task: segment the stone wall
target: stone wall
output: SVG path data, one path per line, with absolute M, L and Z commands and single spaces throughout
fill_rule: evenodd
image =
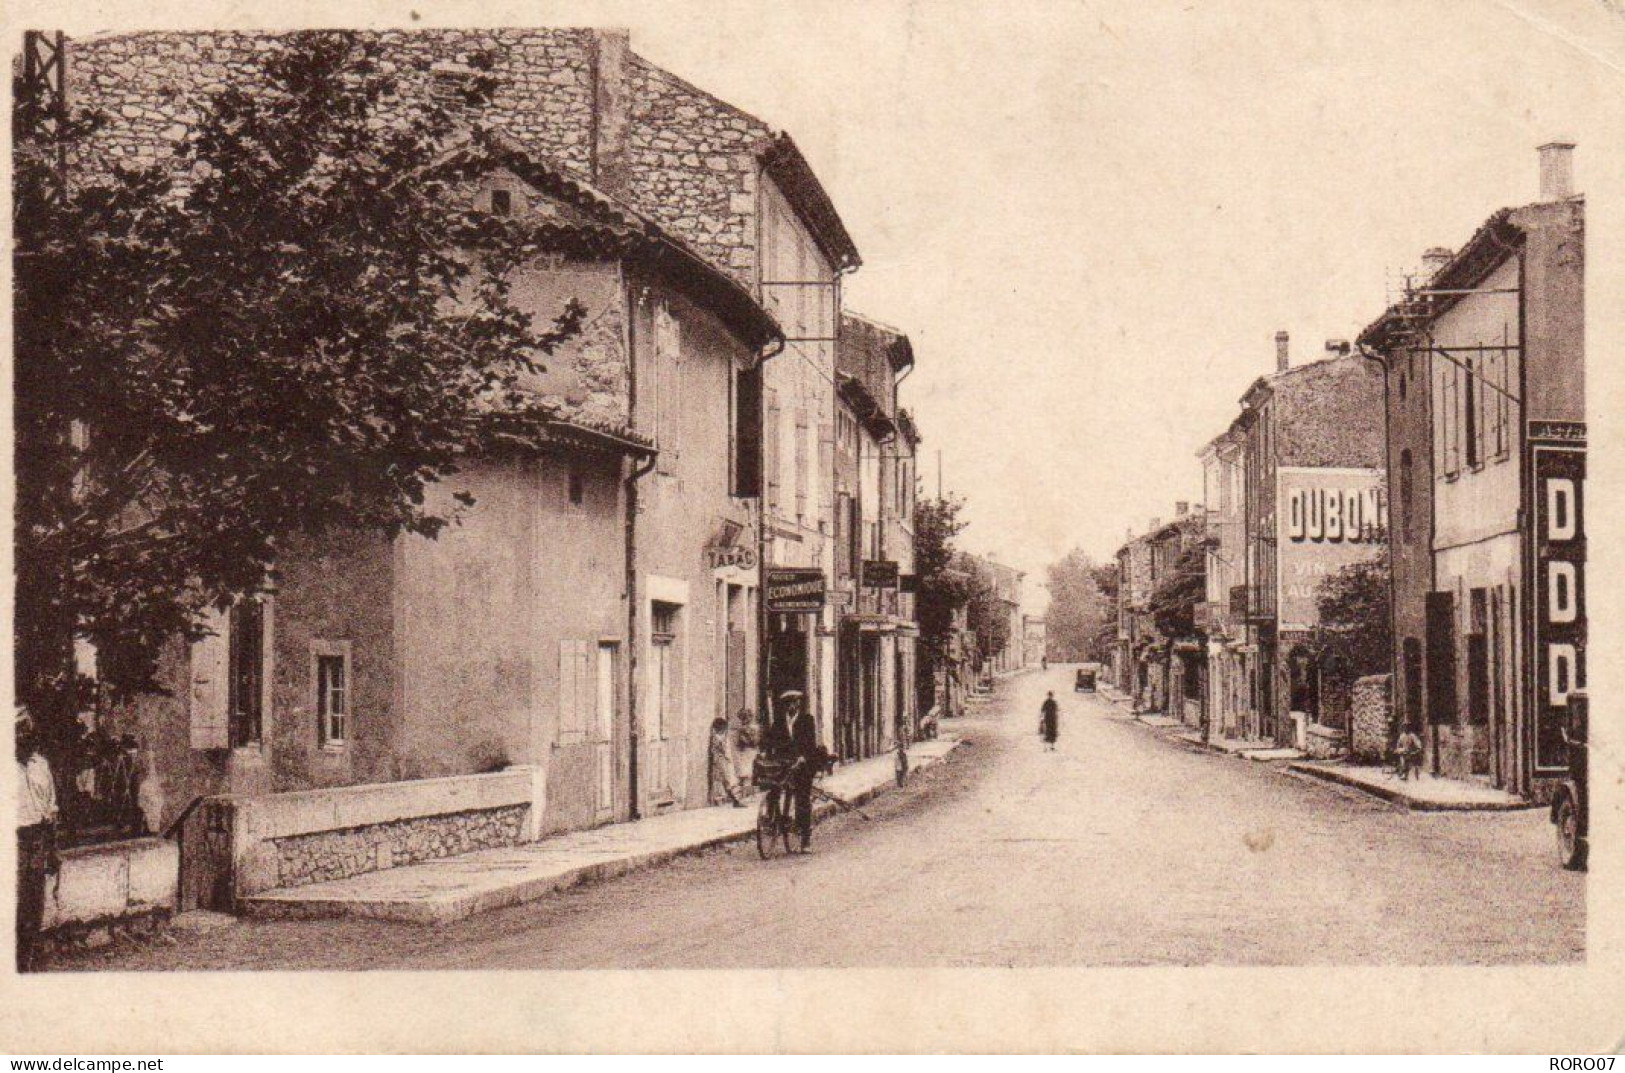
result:
M 755 149 L 772 134 L 767 125 L 643 61 L 634 58 L 630 164 L 632 201 L 664 226 L 697 247 L 708 259 L 746 284 L 754 284 L 758 169 Z
M 1352 689 L 1350 754 L 1353 760 L 1366 762 L 1380 762 L 1387 754 L 1392 719 L 1391 674 L 1364 676 L 1355 682 Z
M 514 845 L 522 841 L 528 805 L 515 805 L 501 808 L 444 815 L 418 817 L 345 830 L 325 831 L 272 840 L 277 854 L 279 886 L 298 886 L 357 875 L 401 865 L 458 855 L 477 850 Z
M 614 179 L 610 191 L 652 217 L 744 284 L 754 283 L 758 173 L 757 150 L 773 132 L 767 125 L 632 54 L 621 70 L 625 93 L 604 95 L 601 100 L 625 102 L 626 190 Z M 589 29 L 504 29 L 472 31 L 434 29 L 363 34 L 382 46 L 383 63 L 398 76 L 399 92 L 380 107 L 381 120 L 404 115 L 431 92 L 436 69 L 488 59 L 497 84 L 490 102 L 469 113 L 470 121 L 492 125 L 533 152 L 559 162 L 589 181 L 599 181 L 593 138 L 612 124 L 594 112 L 599 80 L 617 73 L 599 70 L 600 34 Z M 175 153 L 197 126 L 209 96 L 232 86 L 252 85 L 261 78 L 259 59 L 284 47 L 284 38 L 274 34 L 154 32 L 93 37 L 69 42 L 69 96 L 76 106 L 99 110 L 109 120 L 83 164 L 95 168 L 120 163 L 145 167 L 170 161 L 183 184 L 189 175 Z

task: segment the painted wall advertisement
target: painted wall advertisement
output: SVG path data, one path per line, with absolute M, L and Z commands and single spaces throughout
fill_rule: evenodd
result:
M 1380 469 L 1282 467 L 1278 469 L 1277 506 L 1278 622 L 1280 631 L 1309 630 L 1318 624 L 1317 591 L 1322 580 L 1345 566 L 1377 557 L 1384 553 L 1387 521 L 1386 498 Z
M 1567 749 L 1563 734 L 1567 727 L 1570 692 L 1584 687 L 1587 619 L 1584 580 L 1586 552 L 1584 488 L 1585 478 L 1585 448 L 1569 444 L 1535 444 L 1531 450 L 1533 526 L 1533 599 L 1531 603 L 1534 631 L 1532 652 L 1534 667 L 1534 767 L 1537 775 L 1561 775 L 1567 772 Z

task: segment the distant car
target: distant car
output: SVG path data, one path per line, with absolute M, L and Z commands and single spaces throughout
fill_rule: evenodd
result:
M 1091 668 L 1081 668 L 1076 672 L 1074 688 L 1075 692 L 1095 692 L 1097 688 L 1097 671 Z

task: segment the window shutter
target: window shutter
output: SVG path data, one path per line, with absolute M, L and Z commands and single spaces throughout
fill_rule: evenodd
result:
M 211 610 L 205 620 L 205 625 L 214 632 L 192 644 L 190 653 L 189 726 L 190 747 L 195 750 L 224 749 L 229 747 L 228 701 L 229 697 L 229 647 L 227 615 Z
M 764 426 L 763 432 L 765 447 L 764 455 L 767 507 L 769 511 L 777 511 L 779 504 L 780 478 L 780 433 L 777 391 L 768 387 L 765 391 Z
M 734 495 L 741 497 L 760 497 L 762 492 L 762 370 L 759 364 L 749 369 L 739 371 L 736 376 L 734 442 L 735 446 Z
M 559 650 L 559 727 L 558 736 L 561 743 L 573 743 L 583 740 L 591 723 L 591 710 L 596 700 L 588 642 L 577 640 L 561 640 Z
M 795 434 L 795 510 L 798 519 L 805 518 L 807 513 L 807 500 L 809 484 L 808 461 L 808 433 L 809 425 L 805 409 L 798 409 L 796 413 Z

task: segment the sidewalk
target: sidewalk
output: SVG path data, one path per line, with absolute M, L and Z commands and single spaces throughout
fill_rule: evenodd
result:
M 1333 762 L 1291 763 L 1287 770 L 1314 778 L 1358 789 L 1417 811 L 1510 811 L 1539 807 L 1518 796 L 1477 783 L 1437 777 L 1424 773 L 1414 780 L 1399 780 L 1388 768 L 1372 765 L 1357 765 Z
M 252 917 L 297 918 L 354 916 L 429 924 L 449 923 L 490 909 L 532 901 L 570 887 L 658 865 L 677 856 L 752 837 L 756 819 L 755 797 L 746 809 L 723 806 L 688 810 L 549 838 L 525 845 L 489 850 L 310 885 L 269 891 L 244 900 L 243 912 Z M 839 768 L 821 784 L 829 792 L 855 804 L 868 800 L 893 784 L 895 757 L 890 753 Z M 910 774 L 942 761 L 960 742 L 945 738 L 909 747 Z M 827 801 L 816 801 L 818 816 L 837 808 Z
M 1200 731 L 1188 730 L 1177 736 L 1195 746 L 1255 761 L 1265 762 L 1303 759 L 1305 754 L 1297 749 L 1280 747 L 1263 741 L 1214 737 L 1204 742 Z

